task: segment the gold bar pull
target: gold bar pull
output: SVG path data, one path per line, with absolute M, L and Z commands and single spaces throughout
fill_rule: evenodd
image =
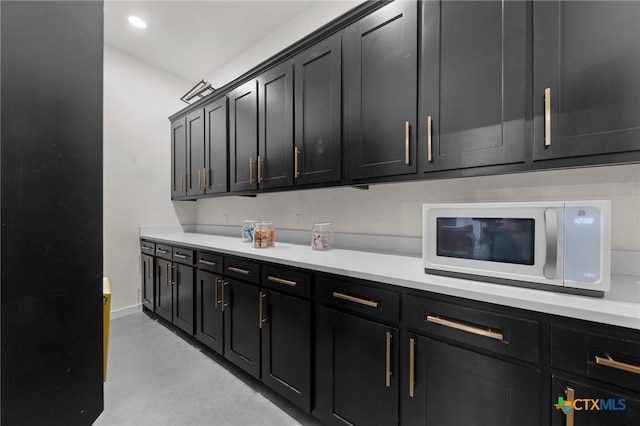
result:
M 544 144 L 546 148 L 551 145 L 551 88 L 545 88 L 544 94 L 545 112 L 545 140 Z
M 215 266 L 216 264 L 216 262 L 214 262 L 208 261 L 204 259 L 200 259 L 199 262 L 200 263 L 209 266 Z
M 188 256 L 182 254 L 176 253 L 175 252 L 174 257 L 181 259 L 187 259 Z
M 432 116 L 428 116 L 427 119 L 427 161 L 432 163 L 433 159 L 432 138 Z
M 640 366 L 635 365 L 617 361 L 613 359 L 608 356 L 606 358 L 597 356 L 595 356 L 595 360 L 596 364 L 601 365 L 620 370 L 636 374 L 640 374 Z
M 404 131 L 405 141 L 405 164 L 408 165 L 410 164 L 410 123 L 409 121 L 405 121 Z
M 251 271 L 243 269 L 234 267 L 233 266 L 229 266 L 227 269 L 230 271 L 238 273 L 245 275 L 249 275 Z
M 415 383 L 415 339 L 410 337 L 409 344 L 409 397 L 414 397 Z
M 385 386 L 390 388 L 391 384 L 391 340 L 392 336 L 391 333 L 387 331 L 386 334 L 386 342 L 385 365 Z
M 503 340 L 503 334 L 489 329 L 484 329 L 470 326 L 449 320 L 443 319 L 437 316 L 427 316 L 426 320 L 429 322 L 441 325 L 447 327 L 490 338 L 501 341 Z
M 575 410 L 571 408 L 566 414 L 566 426 L 574 426 L 574 414 Z M 567 387 L 565 389 L 566 401 L 571 401 L 575 400 L 575 391 L 573 388 Z
M 259 328 L 261 329 L 263 328 L 263 324 L 266 322 L 266 318 L 263 317 L 264 311 L 263 305 L 263 301 L 266 297 L 266 293 L 265 293 L 261 291 L 259 293 Z
M 265 159 L 260 156 L 258 156 L 257 162 L 258 172 L 257 170 L 258 177 L 258 181 L 259 185 L 263 180 L 262 176 L 262 172 L 263 168 L 262 165 Z
M 298 282 L 287 280 L 269 275 L 267 279 L 270 281 L 286 285 L 293 287 L 296 287 Z
M 177 271 L 175 274 L 175 281 L 174 278 L 174 271 L 176 270 L 176 266 L 174 265 L 170 265 L 170 274 L 171 278 L 170 283 L 171 286 L 176 285 L 178 284 L 177 279 Z
M 253 184 L 253 160 L 250 156 L 249 161 L 249 184 Z
M 148 246 L 142 246 L 142 249 L 145 250 L 149 251 L 153 249 L 152 248 Z
M 378 302 L 364 299 L 352 296 L 337 292 L 333 292 L 333 297 L 335 298 L 344 300 L 352 302 L 371 307 L 376 308 L 378 307 Z
M 300 176 L 299 163 L 300 151 L 298 147 L 296 145 L 294 155 L 294 178 L 298 178 Z

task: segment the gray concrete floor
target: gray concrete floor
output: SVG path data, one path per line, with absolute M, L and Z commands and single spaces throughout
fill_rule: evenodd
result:
M 111 320 L 107 378 L 104 387 L 105 409 L 93 426 L 211 426 L 226 425 L 251 426 L 320 425 L 316 420 L 281 398 L 267 388 L 200 344 L 165 326 L 143 312 Z

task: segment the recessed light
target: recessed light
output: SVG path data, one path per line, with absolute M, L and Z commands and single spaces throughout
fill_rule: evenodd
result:
M 135 27 L 143 29 L 147 27 L 147 26 L 146 22 L 142 19 L 136 16 L 129 16 L 128 19 L 129 22 Z

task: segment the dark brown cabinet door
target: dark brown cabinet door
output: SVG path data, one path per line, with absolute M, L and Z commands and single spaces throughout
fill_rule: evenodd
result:
M 155 283 L 154 278 L 155 267 L 154 262 L 154 257 L 146 254 L 141 254 L 142 266 L 142 302 L 144 307 L 151 311 L 154 311 L 154 287 Z
M 270 291 L 262 290 L 261 295 L 262 313 L 263 317 L 262 332 L 262 381 L 270 387 L 298 406 L 309 413 L 311 406 L 311 302 Z
M 525 135 L 527 79 L 527 24 L 529 15 L 527 2 L 477 1 L 423 2 L 422 21 L 420 117 L 418 142 L 422 172 L 521 162 L 525 160 Z
M 538 160 L 640 150 L 640 43 L 640 1 L 536 1 L 534 7 L 534 159 Z
M 229 279 L 223 284 L 224 300 L 224 357 L 258 379 L 260 378 L 260 330 L 261 320 L 259 314 L 259 310 L 261 294 L 258 287 L 253 285 Z
M 171 175 L 172 179 L 171 186 L 171 194 L 172 198 L 177 198 L 186 196 L 187 180 L 187 173 L 186 169 L 187 159 L 187 141 L 186 118 L 183 117 L 171 123 L 171 143 L 172 147 L 171 156 Z
M 155 313 L 170 322 L 173 320 L 173 299 L 172 284 L 173 266 L 172 262 L 158 258 L 156 259 L 155 290 Z
M 205 152 L 204 157 L 206 162 L 202 178 L 206 194 L 223 193 L 228 192 L 228 115 L 227 98 L 225 97 L 206 106 L 204 110 L 205 118 Z
M 202 270 L 197 270 L 196 293 L 196 330 L 195 337 L 199 340 L 218 353 L 223 355 L 223 318 L 222 291 L 223 279 L 215 274 Z
M 349 128 L 350 162 L 351 179 L 362 179 L 416 173 L 416 163 L 417 57 L 417 21 L 418 7 L 416 2 L 401 1 L 389 4 L 360 20 L 346 30 L 346 45 L 345 56 L 348 100 L 347 119 Z
M 398 341 L 399 335 L 397 329 L 322 307 L 320 315 L 320 324 L 318 333 L 316 357 L 317 406 L 314 414 L 328 425 L 394 425 L 398 423 Z M 456 424 L 444 422 L 435 424 Z
M 171 280 L 171 285 L 173 292 L 173 300 L 172 319 L 173 323 L 191 335 L 194 335 L 194 287 L 195 269 L 191 266 L 175 263 L 172 264 L 173 277 Z
M 295 124 L 294 175 L 296 184 L 308 184 L 338 182 L 341 178 L 342 120 L 342 34 L 337 34 L 327 40 L 317 44 L 300 54 L 294 59 L 295 67 Z
M 551 426 L 557 426 L 573 425 L 580 426 L 636 426 L 640 417 L 640 395 L 631 396 L 627 393 L 605 387 L 589 385 L 560 377 L 554 376 L 552 380 L 552 405 L 561 405 L 566 401 L 571 401 L 572 408 L 566 411 L 554 408 L 551 415 Z
M 285 62 L 275 67 L 258 77 L 259 121 L 259 143 L 257 165 L 257 180 L 259 188 L 270 188 L 288 186 L 293 185 L 293 66 L 291 62 Z
M 403 348 L 401 398 L 401 423 L 415 425 L 443 425 L 540 426 L 541 422 L 540 407 L 541 384 L 540 371 L 496 359 L 434 340 L 418 336 L 403 334 Z M 413 362 L 410 358 L 413 349 Z
M 191 196 L 202 195 L 205 191 L 204 179 L 205 165 L 205 118 L 203 109 L 199 109 L 186 116 L 187 136 L 187 151 L 188 155 L 186 159 L 187 189 L 187 195 Z
M 258 123 L 257 112 L 258 108 L 257 83 L 254 79 L 229 92 L 229 127 L 230 149 L 229 155 L 230 167 L 230 191 L 243 191 L 257 189 Z

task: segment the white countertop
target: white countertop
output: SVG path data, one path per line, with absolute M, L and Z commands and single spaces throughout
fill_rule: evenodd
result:
M 415 257 L 348 250 L 314 251 L 308 246 L 297 245 L 277 242 L 274 248 L 257 249 L 239 238 L 184 232 L 147 232 L 142 229 L 140 237 L 176 245 L 180 245 L 302 268 L 384 283 L 502 305 L 640 330 L 640 277 L 612 275 L 611 291 L 606 293 L 604 298 L 589 297 L 454 278 L 425 274 L 421 257 Z

